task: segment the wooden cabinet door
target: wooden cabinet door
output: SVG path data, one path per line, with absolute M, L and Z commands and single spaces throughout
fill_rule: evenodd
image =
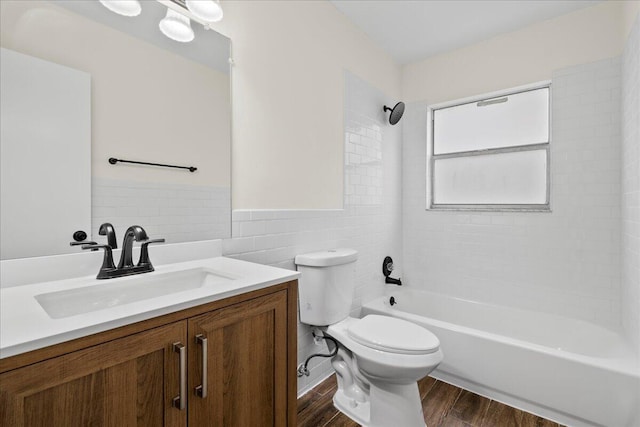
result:
M 189 411 L 188 418 L 190 426 L 233 427 L 287 426 L 287 291 L 281 291 L 243 302 L 189 319 Z M 195 337 L 199 335 L 206 339 L 207 367 L 207 397 L 199 397 L 195 387 L 202 385 L 202 364 L 203 346 Z
M 186 320 L 174 323 L 77 351 L 4 373 L 0 377 L 0 425 L 16 427 L 45 426 L 49 427 L 88 426 L 186 426 L 186 411 L 172 407 L 172 401 L 179 393 L 179 354 L 174 351 L 173 343 L 180 342 L 186 346 Z

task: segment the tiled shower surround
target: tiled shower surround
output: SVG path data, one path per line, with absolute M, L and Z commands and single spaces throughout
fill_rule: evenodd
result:
M 619 57 L 557 71 L 552 78 L 551 213 L 533 212 L 441 212 L 425 210 L 425 152 L 427 103 L 411 104 L 404 124 L 403 147 L 403 237 L 404 271 L 408 285 L 478 301 L 549 312 L 592 321 L 608 327 L 618 328 L 620 323 L 620 121 L 621 63 Z
M 358 316 L 362 303 L 383 294 L 385 285 L 381 269 L 384 256 L 391 255 L 397 263 L 394 274 L 401 272 L 401 166 L 401 143 L 399 126 L 389 127 L 382 106 L 393 102 L 367 83 L 347 72 L 345 76 L 345 188 L 344 209 L 334 210 L 233 210 L 232 234 L 235 238 L 223 240 L 223 252 L 226 256 L 295 270 L 294 258 L 297 254 L 339 247 L 355 248 L 359 254 L 356 268 L 357 284 L 351 313 Z M 311 376 L 299 378 L 297 393 L 301 394 L 333 372 L 328 358 L 314 358 L 310 364 Z M 328 351 L 325 344 L 315 345 L 309 327 L 298 325 L 298 363 L 303 363 L 309 354 Z
M 622 324 L 625 331 L 640 357 L 640 206 L 640 73 L 640 20 L 637 19 L 630 35 L 623 55 L 622 72 L 623 89 L 622 102 L 622 263 L 622 290 L 621 294 L 622 304 Z

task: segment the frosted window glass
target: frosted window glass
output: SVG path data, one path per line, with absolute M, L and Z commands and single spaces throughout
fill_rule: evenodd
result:
M 547 189 L 546 180 L 547 157 L 546 150 L 535 150 L 485 155 L 469 156 L 434 160 L 434 204 L 546 204 L 546 193 Z
M 500 102 L 478 107 L 476 102 L 440 109 L 434 111 L 434 154 L 441 154 L 495 148 L 508 147 L 549 142 L 549 88 L 543 88 L 496 98 L 487 101 L 498 101 L 506 98 L 507 102 Z

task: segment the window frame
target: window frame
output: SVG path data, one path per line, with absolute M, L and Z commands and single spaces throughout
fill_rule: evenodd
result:
M 427 210 L 440 211 L 485 211 L 498 212 L 502 211 L 539 212 L 551 212 L 551 158 L 550 147 L 552 139 L 552 88 L 551 81 L 544 81 L 535 83 L 471 97 L 446 102 L 427 106 L 427 172 L 426 176 L 427 180 L 426 192 Z M 549 92 L 547 142 L 520 145 L 508 147 L 489 148 L 442 154 L 435 154 L 435 111 L 467 104 L 491 100 L 498 98 L 536 90 L 546 88 Z M 546 192 L 545 203 L 537 204 L 451 204 L 435 203 L 435 180 L 434 173 L 436 160 L 516 152 L 537 151 L 542 149 L 546 150 Z

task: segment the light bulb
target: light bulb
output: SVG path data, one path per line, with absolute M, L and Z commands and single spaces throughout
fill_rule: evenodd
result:
M 163 34 L 172 39 L 179 42 L 191 42 L 194 38 L 194 33 L 191 27 L 189 18 L 169 8 L 168 7 L 166 16 L 159 22 L 159 27 Z
M 186 5 L 189 11 L 194 15 L 200 19 L 207 22 L 216 22 L 220 21 L 223 17 L 223 11 L 218 1 L 210 0 L 186 0 Z
M 137 16 L 141 13 L 141 6 L 139 0 L 99 0 L 101 4 L 111 11 L 121 15 L 130 17 Z

